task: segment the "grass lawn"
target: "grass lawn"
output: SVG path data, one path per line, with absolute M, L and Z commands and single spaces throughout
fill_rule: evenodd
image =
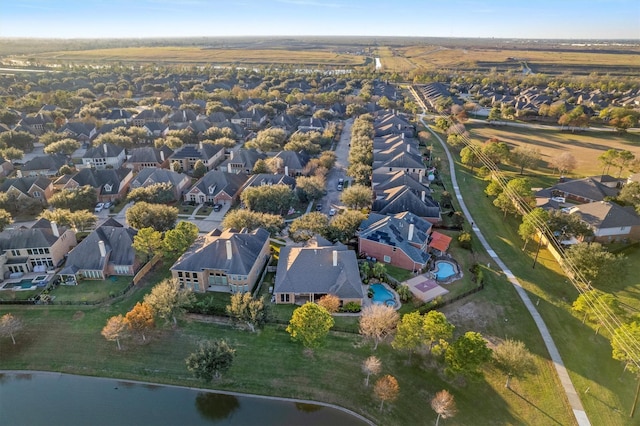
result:
M 36 296 L 42 292 L 42 288 L 39 288 L 35 290 L 22 290 L 18 291 L 10 290 L 4 290 L 0 291 L 0 301 L 28 300 L 29 299 Z
M 97 302 L 106 300 L 113 296 L 118 295 L 131 283 L 133 277 L 127 276 L 114 276 L 104 281 L 90 280 L 81 280 L 78 285 L 72 286 L 60 285 L 50 291 L 50 295 L 55 297 L 54 303 L 74 302 L 78 303 L 89 302 Z

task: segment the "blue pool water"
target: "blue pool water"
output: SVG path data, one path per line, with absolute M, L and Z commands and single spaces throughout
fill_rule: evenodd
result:
M 369 287 L 373 290 L 373 303 L 380 304 L 385 304 L 388 306 L 395 306 L 395 299 L 393 293 L 387 289 L 384 285 L 377 283 L 373 284 Z
M 444 261 L 437 261 L 436 264 L 437 268 L 437 272 L 435 272 L 436 276 L 438 280 L 445 280 L 452 276 L 456 274 L 454 265 L 448 262 Z
M 31 279 L 24 279 L 19 282 L 15 283 L 8 283 L 3 286 L 3 288 L 7 289 L 12 288 L 19 287 L 23 289 L 27 289 L 30 288 L 35 285 L 34 284 Z

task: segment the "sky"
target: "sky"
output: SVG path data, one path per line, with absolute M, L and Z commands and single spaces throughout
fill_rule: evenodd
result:
M 610 39 L 640 39 L 640 0 L 322 0 L 2 0 L 0 11 L 0 37 L 77 38 L 132 38 L 222 36 L 294 36 L 315 35 L 453 37 Z

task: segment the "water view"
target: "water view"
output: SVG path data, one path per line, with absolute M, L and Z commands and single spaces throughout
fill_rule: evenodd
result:
M 244 396 L 236 396 L 168 386 L 136 383 L 111 379 L 67 375 L 55 373 L 11 373 L 0 374 L 0 425 L 95 425 L 234 425 L 368 425 L 366 421 L 340 410 L 319 405 Z

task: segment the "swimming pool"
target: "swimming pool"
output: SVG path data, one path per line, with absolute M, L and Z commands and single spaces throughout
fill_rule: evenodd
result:
M 456 269 L 455 265 L 450 262 L 444 261 L 436 261 L 436 267 L 437 269 L 433 272 L 436 276 L 437 280 L 445 280 L 456 274 Z
M 7 283 L 1 288 L 6 289 L 10 289 L 20 287 L 18 288 L 25 289 L 29 289 L 35 285 L 32 279 L 22 279 L 22 280 L 18 282 Z
M 376 304 L 385 304 L 388 306 L 394 307 L 396 303 L 393 293 L 389 290 L 383 285 L 378 283 L 369 285 L 373 292 L 373 296 L 372 301 Z

